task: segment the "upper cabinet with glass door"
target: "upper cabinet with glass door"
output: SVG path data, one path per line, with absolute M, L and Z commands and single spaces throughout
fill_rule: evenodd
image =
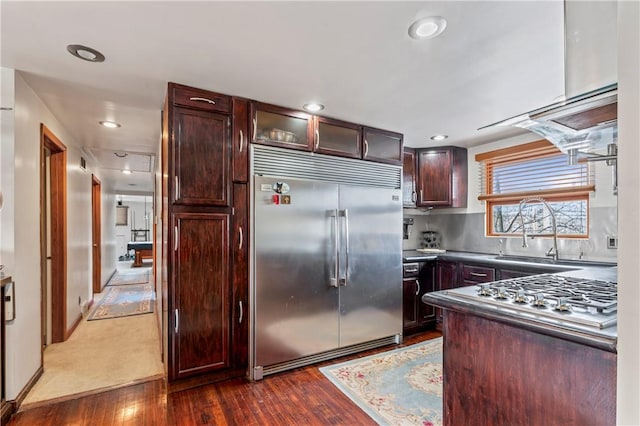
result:
M 403 163 L 403 135 L 401 134 L 367 127 L 334 119 L 312 115 L 305 112 L 288 109 L 258 102 L 252 102 L 252 139 L 254 143 L 297 149 L 331 155 L 354 158 L 399 165 Z
M 311 151 L 313 147 L 314 135 L 313 122 L 314 124 L 313 116 L 307 113 L 283 108 L 258 102 L 254 102 L 252 106 L 252 140 L 256 143 Z
M 403 135 L 398 133 L 366 127 L 363 130 L 363 139 L 364 148 L 363 159 L 379 162 L 402 165 L 403 161 Z
M 317 116 L 316 119 L 316 125 L 314 145 L 314 151 L 325 154 L 356 158 L 360 159 L 362 154 L 361 133 L 361 126 L 354 124 Z

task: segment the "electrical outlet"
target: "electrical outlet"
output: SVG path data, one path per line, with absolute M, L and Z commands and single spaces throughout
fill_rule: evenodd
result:
M 618 243 L 617 236 L 613 235 L 607 235 L 607 248 L 610 249 L 617 249 L 618 245 Z

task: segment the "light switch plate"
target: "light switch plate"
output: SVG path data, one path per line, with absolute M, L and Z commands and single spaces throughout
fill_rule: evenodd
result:
M 613 235 L 607 235 L 607 248 L 610 249 L 617 249 L 618 245 L 618 243 L 617 236 Z

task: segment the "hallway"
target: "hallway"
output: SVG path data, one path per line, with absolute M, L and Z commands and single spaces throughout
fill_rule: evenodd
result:
M 96 294 L 94 304 L 75 331 L 67 341 L 49 345 L 44 351 L 44 373 L 25 399 L 21 408 L 26 409 L 54 400 L 59 401 L 76 398 L 79 394 L 84 395 L 163 377 L 163 369 L 160 352 L 160 341 L 156 313 L 91 321 L 87 321 L 88 314 L 96 308 L 100 299 L 109 287 L 105 287 L 102 293 Z M 118 263 L 118 270 L 124 272 L 131 268 L 131 261 Z

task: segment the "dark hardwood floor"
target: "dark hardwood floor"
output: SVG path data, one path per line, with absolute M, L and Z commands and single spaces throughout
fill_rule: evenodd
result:
M 395 348 L 395 346 L 373 350 L 270 376 L 261 381 L 252 383 L 242 379 L 237 379 L 177 392 L 167 395 L 163 380 L 159 380 L 26 410 L 14 415 L 8 425 L 12 426 L 111 425 L 373 425 L 377 424 L 343 394 L 319 371 L 318 367 L 364 356 Z M 401 347 L 438 337 L 440 333 L 436 331 L 429 332 L 407 337 Z

